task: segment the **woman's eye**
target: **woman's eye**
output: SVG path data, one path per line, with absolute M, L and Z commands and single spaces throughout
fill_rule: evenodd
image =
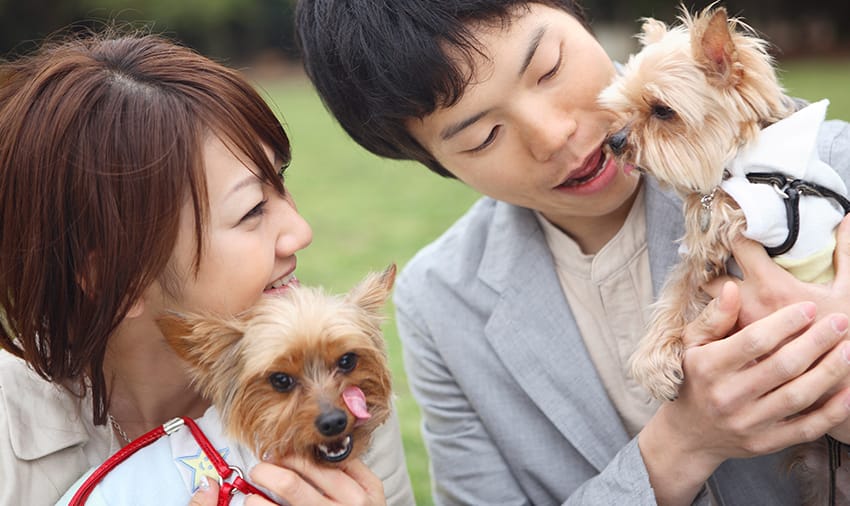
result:
M 278 175 L 282 183 L 286 182 L 285 181 L 285 173 L 288 168 L 288 164 L 285 164 L 280 167 L 278 171 Z
M 264 213 L 265 207 L 268 201 L 267 199 L 263 199 L 263 200 L 253 207 L 249 212 L 244 215 L 240 221 L 240 223 L 256 217 L 260 216 Z
M 499 126 L 493 128 L 490 132 L 488 136 L 484 141 L 484 142 L 474 148 L 469 151 L 471 152 L 476 152 L 480 151 L 484 149 L 494 142 L 497 136 L 498 132 L 500 128 Z

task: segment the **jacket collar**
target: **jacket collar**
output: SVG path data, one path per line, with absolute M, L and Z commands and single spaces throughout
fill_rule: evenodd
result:
M 88 442 L 90 438 L 86 428 L 85 416 L 87 404 L 84 399 L 78 399 L 64 389 L 41 378 L 20 359 L 5 351 L 0 350 L 0 405 L 6 414 L 11 445 L 16 456 L 22 460 L 34 460 L 76 445 L 82 445 Z
M 480 279 L 498 293 L 499 297 L 485 329 L 487 338 L 507 368 L 527 394 L 584 457 L 600 471 L 630 439 L 621 423 L 611 423 L 620 419 L 604 389 L 590 358 L 559 283 L 552 257 L 534 212 L 498 201 L 478 273 Z M 661 192 L 654 182 L 649 182 L 646 194 L 647 229 L 652 279 L 656 295 L 666 274 L 666 269 L 677 259 L 676 247 L 671 245 L 682 229 L 674 224 L 681 221 L 681 208 L 675 199 Z

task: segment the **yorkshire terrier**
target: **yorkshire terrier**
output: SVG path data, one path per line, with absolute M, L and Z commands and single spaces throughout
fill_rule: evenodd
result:
M 645 19 L 639 37 L 643 48 L 631 57 L 615 80 L 598 97 L 602 106 L 616 115 L 615 127 L 606 144 L 625 170 L 638 167 L 677 192 L 682 199 L 685 222 L 681 262 L 672 270 L 654 306 L 648 330 L 630 361 L 630 373 L 658 399 L 674 400 L 683 379 L 683 335 L 686 324 L 696 318 L 710 300 L 700 287 L 726 271 L 733 241 L 741 235 L 762 242 L 775 261 L 803 280 L 825 282 L 833 276 L 832 253 L 835 246 L 834 229 L 850 207 L 842 177 L 818 158 L 816 140 L 818 128 L 825 118 L 826 100 L 798 110 L 798 103 L 788 98 L 779 82 L 765 41 L 739 19 L 728 19 L 725 8 L 709 8 L 692 17 L 683 7 L 679 25 L 670 27 L 655 19 Z M 829 488 L 803 483 L 811 504 L 824 504 L 823 498 L 814 496 Z M 801 461 L 797 466 L 813 470 L 818 464 L 816 459 Z
M 197 422 L 229 466 L 250 468 L 260 460 L 278 463 L 284 456 L 307 457 L 322 465 L 339 466 L 347 459 L 363 456 L 370 445 L 371 433 L 387 420 L 391 412 L 391 377 L 381 330 L 383 307 L 394 283 L 396 268 L 392 264 L 384 273 L 372 273 L 344 296 L 333 296 L 316 287 L 292 286 L 280 296 L 267 296 L 244 313 L 233 317 L 173 313 L 157 321 L 168 343 L 185 362 L 195 385 L 213 405 Z M 98 486 L 106 497 L 110 490 L 150 487 L 149 483 L 182 482 L 184 492 L 168 498 L 187 505 L 189 495 L 198 487 L 203 475 L 220 480 L 204 450 L 202 454 L 188 430 L 181 430 L 145 448 L 111 471 Z M 148 462 L 143 472 L 137 469 L 142 454 L 158 454 L 169 457 L 153 466 Z M 151 478 L 151 474 L 180 474 L 182 478 Z M 141 472 L 145 473 L 145 480 L 134 479 Z M 176 439 L 181 432 L 188 443 Z

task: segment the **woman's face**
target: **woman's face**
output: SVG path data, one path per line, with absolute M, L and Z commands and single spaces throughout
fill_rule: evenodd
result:
M 312 237 L 311 228 L 299 214 L 290 195 L 281 196 L 271 185 L 264 183 L 216 137 L 211 135 L 205 143 L 203 156 L 206 172 L 209 203 L 209 215 L 197 277 L 193 273 L 196 250 L 195 222 L 191 202 L 187 202 L 181 213 L 180 231 L 171 264 L 176 284 L 175 299 L 168 307 L 176 310 L 208 312 L 226 315 L 236 314 L 250 307 L 264 295 L 284 292 L 288 284 L 295 282 L 296 253 L 310 244 Z
M 460 179 L 483 194 L 517 205 L 539 210 L 551 221 L 567 230 L 569 221 L 579 217 L 599 217 L 608 215 L 625 204 L 638 186 L 637 174 L 627 176 L 605 157 L 600 149 L 613 117 L 599 108 L 596 95 L 611 81 L 615 72 L 612 62 L 593 36 L 573 17 L 566 12 L 538 4 L 530 4 L 530 11 L 521 11 L 508 26 L 482 25 L 472 28 L 487 56 L 477 56 L 470 83 L 461 99 L 451 107 L 439 109 L 422 119 L 411 120 L 407 126 L 415 138 L 444 166 Z

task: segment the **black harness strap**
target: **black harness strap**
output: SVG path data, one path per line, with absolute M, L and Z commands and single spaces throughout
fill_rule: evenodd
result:
M 780 173 L 753 172 L 745 175 L 751 183 L 769 184 L 782 194 L 785 206 L 787 225 L 789 232 L 784 242 L 778 246 L 772 247 L 765 247 L 767 252 L 771 257 L 780 255 L 787 252 L 795 243 L 799 234 L 799 196 L 815 196 L 833 199 L 842 207 L 845 215 L 850 213 L 850 201 L 844 196 L 828 188 L 818 184 L 790 177 Z

